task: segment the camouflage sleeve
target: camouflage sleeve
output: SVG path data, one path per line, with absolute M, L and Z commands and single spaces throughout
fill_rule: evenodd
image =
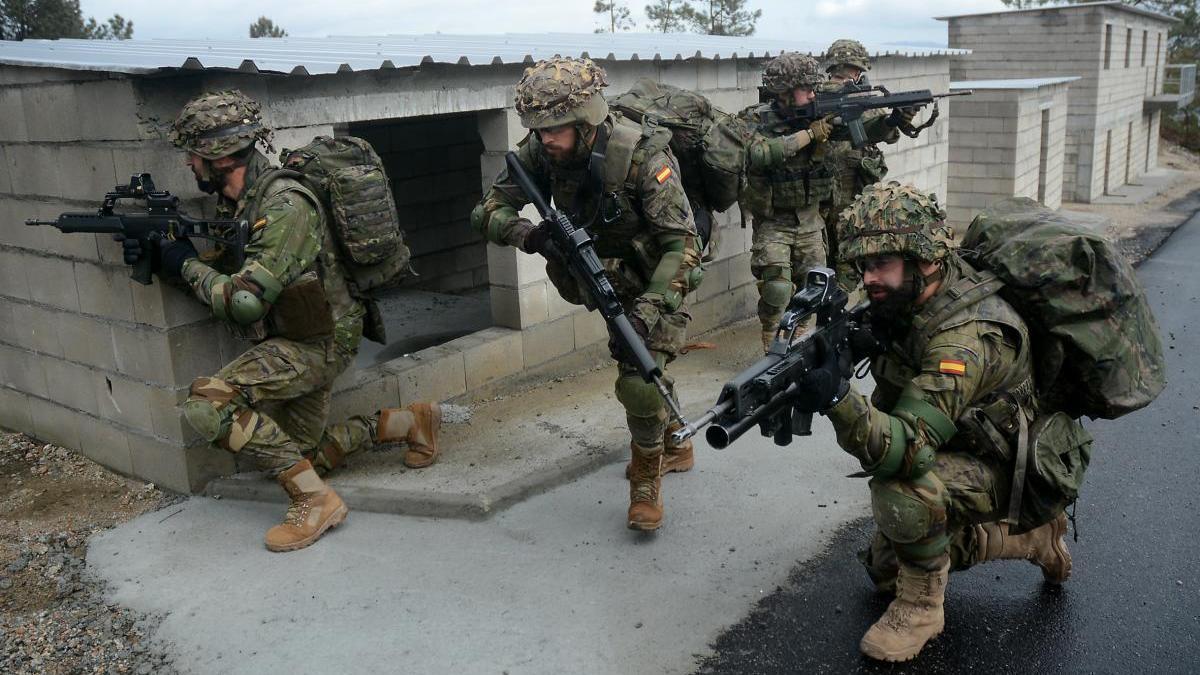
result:
M 199 299 L 212 307 L 214 315 L 221 319 L 232 320 L 230 305 L 232 294 L 238 290 L 248 290 L 267 303 L 273 302 L 281 290 L 293 282 L 313 264 L 320 249 L 323 235 L 321 214 L 317 206 L 299 192 L 285 191 L 268 199 L 263 205 L 259 219 L 251 225 L 250 240 L 245 250 L 245 259 L 241 269 L 231 275 L 227 275 L 196 259 L 188 260 L 183 269 L 183 278 Z
M 491 243 L 521 247 L 528 232 L 532 228 L 532 224 L 518 215 L 520 210 L 531 201 L 509 175 L 507 167 L 504 167 L 482 199 L 472 212 L 470 219 L 473 227 Z M 534 157 L 529 143 L 524 143 L 516 152 L 521 163 L 535 179 L 541 182 L 544 174 Z
M 797 154 L 807 146 L 807 142 L 802 141 L 800 132 L 774 137 L 770 137 L 757 132 L 747 147 L 746 153 L 748 169 L 752 171 L 762 172 L 782 165 L 791 157 Z
M 636 312 L 648 326 L 653 326 L 661 312 L 675 312 L 689 292 L 693 269 L 700 264 L 697 233 L 690 204 L 683 188 L 676 159 L 668 150 L 651 156 L 639 169 L 639 195 L 643 216 L 661 254 L 644 293 L 637 299 Z
M 917 403 L 897 403 L 891 414 L 878 409 L 868 398 L 854 390 L 826 413 L 834 426 L 840 446 L 859 460 L 866 471 L 877 472 L 887 464 L 894 468 L 889 473 L 906 472 L 911 469 L 918 453 L 927 448 L 937 449 L 953 435 L 953 424 L 972 403 L 1002 380 L 1007 365 L 1016 361 L 1017 350 L 999 338 L 999 331 L 976 331 L 977 322 L 972 322 L 966 329 L 947 331 L 934 336 L 922 360 L 921 369 L 901 394 L 901 400 L 907 398 Z

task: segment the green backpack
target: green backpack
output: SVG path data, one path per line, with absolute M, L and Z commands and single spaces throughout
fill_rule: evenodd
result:
M 722 212 L 736 203 L 743 180 L 746 137 L 736 119 L 713 107 L 709 100 L 698 93 L 642 78 L 627 92 L 607 99 L 611 108 L 640 123 L 649 116 L 672 132 L 670 147 L 680 166 L 681 178 L 685 191 L 692 200 L 709 209 Z
M 1028 198 L 1012 198 L 993 204 L 974 218 L 960 246 L 960 254 L 975 267 L 993 272 L 1005 285 L 998 293 L 1024 317 L 1033 335 L 1038 398 L 1043 409 L 1066 412 L 1070 417 L 1116 418 L 1149 405 L 1165 387 L 1165 367 L 1160 336 L 1144 292 L 1131 265 L 1106 237 L 1069 221 L 1061 215 Z
M 393 286 L 414 273 L 410 265 L 411 253 L 405 243 L 389 181 L 384 170 L 382 161 L 367 141 L 359 138 L 318 136 L 306 146 L 295 150 L 284 149 L 279 156 L 282 166 L 274 175 L 294 177 L 315 193 L 327 210 L 332 231 L 340 249 L 340 259 L 352 279 L 357 294 Z

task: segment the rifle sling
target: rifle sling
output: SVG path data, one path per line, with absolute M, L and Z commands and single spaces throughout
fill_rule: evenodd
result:
M 607 125 L 601 124 L 597 129 L 596 140 L 589 158 L 587 168 L 587 178 L 576 192 L 570 212 L 574 215 L 577 226 L 585 229 L 593 225 L 602 208 L 604 191 L 605 169 L 607 158 L 607 149 L 610 133 Z M 583 217 L 583 210 L 587 200 L 592 195 L 596 196 L 595 208 L 587 219 Z

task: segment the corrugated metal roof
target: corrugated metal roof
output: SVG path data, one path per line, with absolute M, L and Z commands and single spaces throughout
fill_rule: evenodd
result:
M 1029 7 L 1020 9 L 1002 10 L 935 17 L 933 19 L 946 21 L 957 18 L 975 17 L 1052 10 L 1074 10 L 1085 8 L 1105 6 L 1134 13 L 1168 22 L 1179 22 L 1177 18 L 1161 13 L 1139 7 L 1126 4 L 1118 0 L 1105 0 L 1103 1 L 1085 2 L 1062 5 Z
M 0 42 L 0 64 L 142 74 L 172 69 L 219 69 L 311 75 L 393 68 L 412 68 L 428 63 L 483 65 L 528 62 L 557 55 L 586 56 L 597 59 L 632 60 L 720 59 L 773 56 L 785 50 L 819 54 L 826 45 L 792 40 L 688 34 L 637 33 L 597 34 L 544 33 L 538 34 L 454 35 L 434 34 L 369 37 L 277 38 L 218 40 L 159 39 L 118 41 L 64 39 Z M 958 49 L 894 46 L 867 48 L 875 55 L 920 56 L 969 53 Z
M 1041 87 L 1066 83 L 1081 80 L 1079 76 L 1024 79 L 998 79 L 950 82 L 950 90 L 975 89 L 983 90 L 996 89 L 1036 89 Z

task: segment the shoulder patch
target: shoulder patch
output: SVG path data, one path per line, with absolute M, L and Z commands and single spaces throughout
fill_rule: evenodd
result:
M 664 165 L 655 175 L 656 181 L 660 184 L 662 184 L 670 178 L 673 174 L 672 169 L 668 166 Z
M 942 359 L 939 363 L 939 372 L 943 374 L 962 376 L 966 375 L 966 364 L 963 360 Z

